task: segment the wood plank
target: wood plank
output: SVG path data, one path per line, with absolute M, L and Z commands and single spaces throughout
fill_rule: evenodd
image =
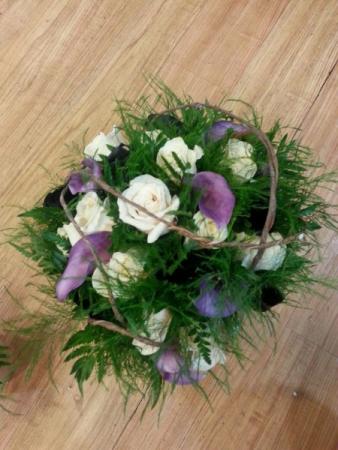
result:
M 50 178 L 38 164 L 54 174 L 62 157 L 70 154 L 64 144 L 74 141 L 80 143 L 86 130 L 88 140 L 101 131 L 108 131 L 114 122 L 113 97 L 125 97 L 132 102 L 139 94 L 151 92 L 143 73 L 157 74 L 177 91 L 185 91 L 198 100 L 218 101 L 224 93 L 240 97 L 254 104 L 266 117 L 266 126 L 279 117 L 288 124 L 302 127 L 303 143 L 314 147 L 319 157 L 332 169 L 338 167 L 337 40 L 338 3 L 334 0 L 187 0 L 183 1 L 109 0 L 13 0 L 0 2 L 0 147 L 2 151 L 0 205 L 30 204 L 39 199 L 50 185 Z M 8 387 L 18 401 L 13 407 L 22 416 L 11 416 L 0 411 L 0 449 L 119 449 L 231 449 L 333 450 L 337 444 L 337 393 L 338 319 L 337 293 L 323 289 L 326 301 L 311 292 L 301 298 L 301 305 L 310 306 L 311 310 L 276 307 L 281 319 L 277 329 L 279 344 L 274 354 L 271 343 L 261 344 L 259 353 L 249 350 L 250 360 L 243 371 L 231 357 L 229 364 L 232 391 L 226 396 L 211 378 L 202 383 L 212 402 L 213 411 L 195 390 L 179 387 L 167 403 L 157 426 L 157 411 L 150 413 L 140 422 L 144 402 L 134 397 L 124 415 L 122 399 L 113 378 L 106 381 L 107 389 L 92 382 L 87 385 L 85 397 L 81 399 L 67 367 L 58 361 L 55 375 L 59 393 L 49 384 L 45 364 L 41 364 L 28 385 L 18 375 Z M 0 280 L 0 317 L 12 316 L 15 311 L 5 287 L 27 304 L 33 304 L 26 284 L 31 278 L 31 272 L 12 248 L 0 246 L 0 256 L 3 263 Z M 338 239 L 333 233 L 322 233 L 323 258 L 315 273 L 337 277 Z M 14 226 L 16 210 L 7 206 L 0 211 L 0 228 Z M 337 203 L 336 192 L 324 192 L 328 202 Z

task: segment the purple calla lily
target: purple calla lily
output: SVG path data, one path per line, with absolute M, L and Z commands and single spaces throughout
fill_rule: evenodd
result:
M 228 130 L 233 130 L 233 137 L 239 137 L 244 136 L 250 132 L 249 128 L 243 124 L 238 124 L 231 121 L 221 120 L 214 123 L 209 129 L 206 133 L 206 141 L 216 142 L 221 139 L 227 134 Z
M 86 192 L 93 191 L 97 190 L 96 184 L 88 176 L 88 174 L 97 178 L 100 178 L 102 174 L 101 168 L 97 161 L 91 158 L 87 158 L 82 161 L 82 165 L 83 171 L 75 172 L 71 174 L 68 186 L 71 193 L 74 195 L 81 192 Z
M 86 277 L 94 271 L 95 267 L 95 262 L 94 257 L 86 241 L 82 238 L 74 245 L 70 251 L 68 262 L 66 267 L 61 277 L 56 285 L 56 296 L 59 301 L 63 301 L 68 297 L 69 293 L 78 287 L 84 282 Z M 97 232 L 85 236 L 95 249 L 96 252 L 102 263 L 106 263 L 110 260 L 111 256 L 108 250 L 111 244 L 111 232 Z
M 219 289 L 209 286 L 205 280 L 202 280 L 200 287 L 200 294 L 194 303 L 200 315 L 205 317 L 216 318 L 222 318 L 227 317 L 233 314 L 237 311 L 238 307 L 228 299 L 221 295 L 221 293 Z
M 170 373 L 166 373 L 162 376 L 165 381 L 170 383 L 173 384 L 182 385 L 186 385 L 190 384 L 197 383 L 203 379 L 208 374 L 205 372 L 201 372 L 190 370 L 189 369 L 188 374 L 182 373 L 176 373 L 172 374 Z
M 193 187 L 202 191 L 202 196 L 199 202 L 199 209 L 204 216 L 213 220 L 219 229 L 221 229 L 229 223 L 235 203 L 235 198 L 226 181 L 222 176 L 216 173 L 207 171 L 203 172 L 200 172 L 195 175 L 192 180 L 192 185 Z
M 207 372 L 200 372 L 195 370 L 189 369 L 184 369 L 184 362 L 182 357 L 175 349 L 171 348 L 166 350 L 162 353 L 157 361 L 156 366 L 162 376 L 164 380 L 170 383 L 181 385 L 192 384 L 200 381 L 206 376 Z
M 179 372 L 184 362 L 182 356 L 178 354 L 176 350 L 172 348 L 167 348 L 161 355 L 157 361 L 156 366 L 158 370 L 162 373 L 175 373 Z

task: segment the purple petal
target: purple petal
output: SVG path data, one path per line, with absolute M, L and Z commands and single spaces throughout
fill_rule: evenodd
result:
M 165 381 L 176 384 L 183 385 L 190 384 L 198 382 L 205 377 L 207 373 L 184 368 L 184 362 L 182 356 L 177 353 L 177 351 L 171 348 L 166 350 L 162 353 L 157 361 L 156 366 Z
M 89 176 L 93 176 L 97 178 L 101 177 L 102 173 L 100 165 L 92 158 L 87 158 L 82 161 L 82 166 L 83 170 L 79 172 L 74 172 L 70 177 L 69 183 L 68 185 L 70 192 L 74 195 L 78 193 L 83 192 L 95 191 L 97 188 L 95 183 L 91 180 L 90 180 Z
M 227 134 L 228 130 L 233 130 L 234 137 L 239 137 L 248 134 L 250 131 L 246 125 L 234 123 L 235 122 L 225 120 L 221 120 L 214 123 L 209 129 L 206 134 L 206 139 L 212 142 L 216 142 L 221 139 Z
M 208 287 L 206 281 L 202 281 L 200 288 L 200 294 L 194 303 L 200 315 L 207 317 L 216 318 L 227 317 L 233 314 L 238 310 L 237 306 L 228 299 L 221 295 L 220 290 L 212 287 Z
M 202 380 L 207 374 L 207 372 L 199 372 L 191 370 L 189 370 L 187 374 L 179 373 L 168 373 L 162 374 L 163 379 L 167 382 L 174 384 L 182 385 L 186 385 L 196 383 Z
M 156 366 L 159 371 L 165 373 L 174 373 L 179 372 L 183 365 L 183 358 L 173 349 L 167 349 L 162 353 L 157 361 Z
M 235 198 L 226 181 L 222 176 L 216 173 L 207 171 L 198 173 L 193 177 L 192 184 L 193 187 L 202 191 L 202 196 L 199 202 L 199 209 L 203 215 L 213 220 L 219 229 L 224 227 L 229 223 L 235 203 Z
M 91 251 L 86 241 L 82 238 L 73 246 L 70 252 L 68 262 L 64 272 L 56 285 L 56 298 L 61 301 L 65 300 L 70 292 L 80 286 L 88 275 L 94 271 L 95 267 L 95 261 Z M 86 236 L 86 237 L 95 249 L 98 256 L 103 263 L 107 263 L 110 259 L 111 255 L 108 250 L 111 244 L 111 232 L 97 232 Z

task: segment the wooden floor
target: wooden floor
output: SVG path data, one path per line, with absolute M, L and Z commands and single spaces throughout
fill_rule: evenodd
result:
M 131 99 L 150 91 L 143 74 L 156 74 L 178 92 L 184 91 L 198 100 L 219 100 L 224 93 L 241 98 L 255 105 L 266 118 L 266 126 L 279 117 L 285 124 L 303 128 L 299 135 L 332 168 L 338 166 L 338 97 L 338 2 L 334 0 L 0 0 L 0 112 L 1 190 L 0 204 L 10 206 L 0 209 L 1 228 L 15 225 L 17 211 L 9 205 L 28 205 L 39 199 L 51 183 L 42 165 L 51 172 L 56 172 L 61 157 L 68 153 L 64 143 L 79 142 L 88 127 L 88 138 L 110 129 L 113 119 L 113 96 Z M 21 415 L 13 416 L 0 412 L 0 449 L 22 450 L 88 450 L 151 450 L 155 449 L 230 450 L 334 450 L 338 444 L 338 385 L 337 368 L 338 346 L 338 294 L 327 290 L 325 300 L 310 291 L 301 303 L 309 309 L 292 310 L 284 306 L 278 307 L 280 322 L 277 328 L 279 344 L 274 354 L 272 345 L 262 343 L 260 353 L 252 352 L 244 370 L 230 359 L 232 390 L 227 396 L 209 379 L 204 385 L 212 400 L 213 411 L 192 388 L 180 388 L 169 400 L 158 424 L 156 412 L 147 414 L 140 423 L 143 403 L 139 398 L 132 399 L 125 413 L 115 380 L 107 380 L 106 387 L 89 384 L 82 400 L 69 373 L 69 366 L 58 364 L 55 374 L 58 390 L 49 384 L 46 368 L 42 365 L 27 385 L 19 376 L 10 383 L 8 391 L 18 402 L 10 406 Z M 1 247 L 0 310 L 1 317 L 13 316 L 14 310 L 5 288 L 28 303 L 30 293 L 25 286 L 31 275 L 20 257 L 10 248 Z M 321 234 L 324 245 L 323 257 L 317 273 L 338 276 L 338 237 L 327 231 Z M 338 203 L 334 193 L 325 193 L 329 201 Z

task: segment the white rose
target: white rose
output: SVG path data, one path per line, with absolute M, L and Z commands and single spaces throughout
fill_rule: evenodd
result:
M 145 208 L 157 216 L 162 218 L 168 221 L 172 221 L 175 212 L 178 208 L 180 203 L 178 196 L 171 197 L 169 190 L 165 184 L 161 180 L 149 175 L 142 175 L 133 179 L 130 183 L 130 187 L 125 190 L 123 194 L 126 198 Z M 159 237 L 169 231 L 167 226 L 163 223 L 150 216 L 128 203 L 118 198 L 119 216 L 122 221 L 133 226 L 144 233 L 148 234 L 147 243 L 154 243 Z
M 141 333 L 140 335 L 160 343 L 164 342 L 172 317 L 170 311 L 166 309 L 162 309 L 162 310 L 155 314 L 151 314 L 147 322 L 146 327 L 148 333 Z M 144 343 L 136 339 L 133 339 L 132 344 L 138 348 L 142 355 L 150 355 L 158 351 L 159 347 Z
M 271 247 L 266 248 L 261 258 L 258 262 L 254 269 L 255 271 L 260 270 L 270 270 L 274 271 L 281 267 L 286 255 L 286 245 L 276 245 Z M 242 266 L 246 268 L 250 267 L 259 249 L 243 249 L 243 253 Z M 260 237 L 255 237 L 251 238 L 243 233 L 237 234 L 237 240 L 243 241 L 254 244 L 260 244 Z M 283 239 L 280 233 L 272 233 L 268 235 L 267 242 L 270 242 Z
M 196 165 L 196 161 L 202 157 L 204 153 L 202 148 L 196 145 L 195 145 L 193 150 L 189 149 L 181 137 L 176 137 L 166 142 L 165 145 L 160 148 L 158 152 L 156 162 L 167 174 L 171 179 L 175 180 L 175 177 L 169 169 L 167 165 L 168 163 L 174 171 L 181 177 L 184 173 L 177 163 L 173 155 L 175 154 L 182 163 L 186 167 L 185 172 L 188 173 L 195 174 L 197 170 Z
M 97 161 L 101 161 L 101 155 L 109 156 L 111 152 L 111 147 L 115 148 L 122 144 L 129 144 L 123 132 L 118 128 L 114 126 L 111 132 L 106 135 L 102 132 L 94 138 L 92 142 L 87 145 L 84 150 L 84 155 Z
M 84 234 L 89 234 L 102 231 L 112 231 L 112 229 L 115 224 L 113 219 L 107 215 L 107 202 L 102 203 L 98 196 L 95 192 L 87 192 L 77 205 L 74 219 Z M 81 237 L 74 225 L 72 223 L 64 225 L 56 231 L 61 237 L 68 237 L 72 246 L 78 241 Z
M 230 165 L 232 172 L 240 178 L 244 180 L 248 180 L 252 178 L 255 174 L 257 170 L 257 165 L 252 159 L 253 148 L 251 144 L 237 139 L 229 139 L 228 143 L 226 147 L 227 155 L 230 161 Z
M 213 242 L 218 243 L 223 242 L 227 238 L 228 234 L 227 227 L 219 229 L 213 220 L 204 216 L 201 212 L 197 212 L 193 217 L 194 223 L 196 224 L 197 228 L 196 234 L 199 236 L 213 239 Z
M 101 268 L 96 268 L 92 276 L 92 286 L 98 293 L 104 297 L 109 297 L 109 288 L 115 297 L 117 297 L 119 292 L 118 290 L 118 286 L 114 285 L 114 281 L 118 281 L 124 283 L 128 282 L 128 281 L 137 279 L 143 272 L 143 264 L 132 251 L 123 253 L 119 252 L 113 253 L 109 262 L 103 266 L 106 273 L 113 286 L 107 286 L 106 278 L 100 269 Z
M 211 362 L 207 362 L 200 353 L 199 348 L 198 350 L 197 344 L 193 343 L 189 346 L 189 350 L 192 352 L 191 357 L 191 363 L 190 368 L 197 371 L 202 372 L 206 372 L 210 370 L 218 364 L 224 365 L 226 361 L 226 353 L 213 343 L 210 338 L 210 347 L 209 345 L 210 354 L 209 354 Z

